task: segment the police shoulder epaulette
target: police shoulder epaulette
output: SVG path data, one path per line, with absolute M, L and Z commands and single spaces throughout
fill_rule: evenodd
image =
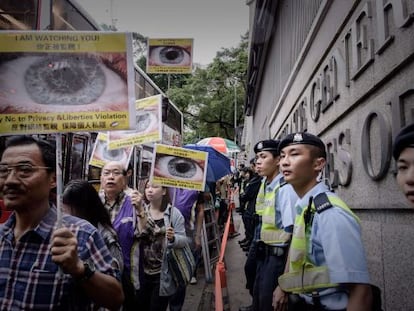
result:
M 321 193 L 317 195 L 316 195 L 313 200 L 314 202 L 315 208 L 318 213 L 320 213 L 332 207 L 334 207 L 333 206 L 329 200 L 329 199 L 326 193 Z
M 279 186 L 282 187 L 288 183 L 285 181 L 283 176 L 282 176 L 279 181 Z

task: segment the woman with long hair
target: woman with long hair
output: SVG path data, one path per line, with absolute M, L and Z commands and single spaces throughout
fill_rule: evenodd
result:
M 86 220 L 96 227 L 103 238 L 110 252 L 114 258 L 114 265 L 116 265 L 122 274 L 123 270 L 123 258 L 121 249 L 116 232 L 113 228 L 108 211 L 105 208 L 96 190 L 89 182 L 82 180 L 71 180 L 65 187 L 62 197 L 63 207 L 66 212 L 72 215 Z
M 184 218 L 179 210 L 170 204 L 167 188 L 153 184 L 147 181 L 145 185 L 145 193 L 140 198 L 136 207 L 138 214 L 138 227 L 140 231 L 139 237 L 142 248 L 144 275 L 143 281 L 137 298 L 142 306 L 142 310 L 155 311 L 165 311 L 168 305 L 169 299 L 176 291 L 177 287 L 169 271 L 166 253 L 169 248 L 181 248 L 185 246 L 187 242 L 185 231 Z

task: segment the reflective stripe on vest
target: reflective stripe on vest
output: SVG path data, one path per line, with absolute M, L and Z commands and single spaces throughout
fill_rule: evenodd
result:
M 290 239 L 291 235 L 283 230 L 284 229 L 279 229 L 276 225 L 275 200 L 276 200 L 277 194 L 281 186 L 280 180 L 275 187 L 273 191 L 265 193 L 265 186 L 266 182 L 263 180 L 258 194 L 258 198 L 256 204 L 256 213 L 262 217 L 262 220 L 260 236 L 260 240 L 267 244 L 282 243 L 287 243 Z
M 265 184 L 266 184 L 265 180 L 262 180 L 256 199 L 256 203 L 255 207 L 256 213 L 257 214 L 260 216 L 262 216 L 265 206 Z
M 307 207 L 305 207 L 300 215 L 296 215 L 294 230 L 289 253 L 290 267 L 289 272 L 279 277 L 279 284 L 282 289 L 287 292 L 300 293 L 310 292 L 322 288 L 335 287 L 339 285 L 330 282 L 329 272 L 327 266 L 316 266 L 307 259 L 307 245 L 309 242 L 309 236 L 306 235 L 305 214 Z M 328 196 L 329 201 L 333 206 L 337 206 L 341 208 L 353 217 L 359 224 L 359 219 L 343 201 L 336 196 Z M 316 210 L 313 202 L 311 208 L 311 213 L 314 214 Z

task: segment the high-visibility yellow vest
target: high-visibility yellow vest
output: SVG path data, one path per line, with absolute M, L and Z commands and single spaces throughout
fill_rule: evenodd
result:
M 276 220 L 275 201 L 279 190 L 282 186 L 286 184 L 282 178 L 275 187 L 273 191 L 265 193 L 266 180 L 262 181 L 256 200 L 256 212 L 262 219 L 261 229 L 260 236 L 260 240 L 267 244 L 286 243 L 290 240 L 291 235 L 282 229 L 278 228 L 276 224 Z
M 285 292 L 302 293 L 312 292 L 318 289 L 338 286 L 338 284 L 331 283 L 327 266 L 316 266 L 310 262 L 307 256 L 307 248 L 310 236 L 306 231 L 305 215 L 308 209 L 306 206 L 300 215 L 296 215 L 294 230 L 290 247 L 289 258 L 289 272 L 279 277 L 279 285 Z M 310 212 L 313 215 L 317 210 L 322 211 L 333 206 L 338 206 L 351 215 L 359 224 L 359 219 L 343 201 L 336 196 L 328 195 L 324 193 L 315 197 L 316 200 L 320 195 L 325 195 L 319 198 L 323 203 L 315 208 L 315 200 L 312 202 Z

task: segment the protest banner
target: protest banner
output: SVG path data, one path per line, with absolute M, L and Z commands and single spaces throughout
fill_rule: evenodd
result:
M 147 98 L 136 100 L 136 129 L 131 131 L 112 131 L 108 132 L 108 147 L 110 150 L 124 147 L 153 142 L 160 142 L 162 133 L 162 118 L 161 113 L 162 95 L 155 95 Z
M 125 169 L 127 168 L 129 163 L 133 148 L 132 147 L 128 147 L 111 150 L 108 149 L 108 138 L 107 134 L 103 133 L 98 133 L 92 152 L 89 163 L 89 165 L 97 167 L 102 168 L 106 163 L 114 161 L 120 162 L 124 164 Z
M 159 144 L 155 144 L 154 149 L 150 179 L 153 183 L 168 187 L 180 188 L 193 190 L 204 191 L 205 185 L 208 162 L 208 152 L 192 150 L 178 147 Z
M 135 127 L 135 104 L 134 71 L 132 53 L 132 37 L 129 33 L 60 31 L 8 31 L 0 33 L 0 134 L 29 134 L 67 132 L 84 132 L 108 130 L 127 130 Z
M 192 72 L 193 39 L 153 39 L 148 39 L 148 44 L 147 67 L 146 69 L 147 73 L 168 74 L 188 74 Z

